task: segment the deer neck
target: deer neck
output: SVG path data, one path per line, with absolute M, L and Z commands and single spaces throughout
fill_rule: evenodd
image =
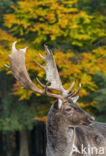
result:
M 72 150 L 75 140 L 75 128 L 73 127 L 69 127 L 66 123 L 61 117 L 59 119 L 55 114 L 55 112 L 51 112 L 50 110 L 48 117 L 47 126 L 47 150 L 53 153 L 51 153 L 46 156 L 71 156 L 72 154 Z

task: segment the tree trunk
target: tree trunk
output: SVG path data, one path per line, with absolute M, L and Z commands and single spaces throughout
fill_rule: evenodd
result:
M 28 137 L 28 134 L 26 130 L 22 130 L 21 132 L 20 130 L 20 151 L 19 156 L 30 156 L 29 151 Z
M 2 144 L 3 150 L 2 148 L 3 152 L 3 155 L 6 156 L 12 156 L 14 151 L 15 151 L 16 146 L 15 141 L 14 137 L 15 139 L 15 133 L 13 132 L 8 132 L 10 131 L 3 133 L 2 136 L 2 142 L 3 146 Z

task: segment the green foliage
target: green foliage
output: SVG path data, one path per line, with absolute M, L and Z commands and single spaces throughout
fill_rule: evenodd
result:
M 90 104 L 91 105 L 87 105 L 87 109 L 91 110 L 92 114 L 95 115 L 96 119 L 97 120 L 102 122 L 106 122 L 106 76 L 105 76 L 100 72 L 99 71 L 96 75 L 96 76 L 93 77 L 93 79 L 98 86 L 98 89 L 94 92 L 90 92 L 92 93 L 88 96 L 90 97 L 86 97 L 86 95 L 83 100 L 87 100 Z
M 41 105 L 40 103 L 45 103 L 42 101 L 44 101 L 43 99 L 39 101 L 39 98 L 36 98 L 36 96 L 32 95 L 35 97 L 30 98 L 30 101 L 24 100 L 25 101 L 21 101 L 17 100 L 20 98 L 17 96 L 13 96 L 12 93 L 11 86 L 14 82 L 11 76 L 10 75 L 6 76 L 6 73 L 2 72 L 0 72 L 0 84 L 1 82 L 0 89 L 0 130 L 3 131 L 10 131 L 17 130 L 28 129 L 32 129 L 33 127 L 33 123 L 34 125 L 36 121 L 35 118 L 39 116 L 42 117 L 44 114 L 45 111 L 45 116 L 48 110 L 48 108 L 46 104 Z M 36 103 L 35 100 L 35 98 L 36 99 Z M 45 101 L 47 102 L 46 99 Z M 8 82 L 10 83 L 7 83 Z
M 68 47 L 72 49 L 76 49 L 80 51 L 89 50 L 93 48 L 93 43 L 94 43 L 101 39 L 105 37 L 104 30 L 104 18 L 103 16 L 99 14 L 95 15 L 90 15 L 86 13 L 86 12 L 82 10 L 80 11 L 75 7 L 74 7 L 77 2 L 76 0 L 66 1 L 62 0 L 61 2 L 56 0 L 55 1 L 51 0 L 43 0 L 41 1 L 37 0 L 33 1 L 31 0 L 29 1 L 25 0 L 23 1 L 19 1 L 17 7 L 13 6 L 12 7 L 14 10 L 14 14 L 8 14 L 4 16 L 5 22 L 5 26 L 9 28 L 10 32 L 15 36 L 19 37 L 22 41 L 26 41 L 36 48 L 41 48 L 41 44 L 47 43 L 53 46 L 54 44 L 58 47 L 59 45 L 64 44 L 64 45 L 68 43 Z
M 93 106 L 97 109 L 96 116 L 97 114 L 97 120 L 105 122 L 104 121 L 106 122 L 106 76 L 102 75 L 104 74 L 99 73 L 95 78 L 96 83 L 98 84 L 99 88 L 96 92 L 93 98 L 94 98 L 94 100 L 98 102 L 96 105 Z
M 92 1 L 72 0 L 67 1 L 65 0 L 58 1 L 56 0 L 40 0 L 24 0 L 18 1 L 16 6 L 13 6 L 14 2 L 11 0 L 3 6 L 5 8 L 11 5 L 11 9 L 6 9 L 5 14 L 0 14 L 4 16 L 4 24 L 6 31 L 0 30 L 1 37 L 0 38 L 0 70 L 4 70 L 4 64 L 9 63 L 8 56 L 10 52 L 12 41 L 18 40 L 17 48 L 28 46 L 30 47 L 26 55 L 26 65 L 30 75 L 35 84 L 37 85 L 35 78 L 37 75 L 44 82 L 45 74 L 39 67 L 35 65 L 35 60 L 43 64 L 44 62 L 38 57 L 38 53 L 46 54 L 41 50 L 43 44 L 46 43 L 52 48 L 57 48 L 60 50 L 55 50 L 54 54 L 57 64 L 59 68 L 60 75 L 65 88 L 68 88 L 74 77 L 78 80 L 75 87 L 77 88 L 79 80 L 82 84 L 82 88 L 80 93 L 81 99 L 79 104 L 86 109 L 91 112 L 95 115 L 103 119 L 103 116 L 105 108 L 105 103 L 106 99 L 104 94 L 105 92 L 105 86 L 99 84 L 100 78 L 105 77 L 106 73 L 106 65 L 105 61 L 106 53 L 104 45 L 105 37 L 106 36 L 105 31 L 104 14 L 98 8 L 98 7 L 102 8 L 102 2 L 95 0 L 99 3 L 97 7 L 94 3 L 91 5 Z M 33 95 L 32 91 L 27 91 L 23 90 L 17 82 L 15 83 L 13 78 L 7 80 L 11 87 L 4 89 L 8 91 L 4 95 L 3 88 L 0 88 L 1 95 L 1 99 L 0 122 L 1 130 L 19 130 L 25 128 L 31 129 L 36 119 L 45 121 L 48 109 L 49 109 L 49 102 L 48 98 L 42 97 L 37 94 L 37 96 Z M 6 85 L 3 80 L 7 77 L 5 74 L 4 79 L 0 79 L 0 84 Z M 102 76 L 98 77 L 98 72 L 101 72 Z M 15 96 L 9 95 L 11 91 Z M 6 0 L 1 3 L 1 5 L 4 4 Z M 16 96 L 19 95 L 20 95 L 20 98 Z M 12 87 L 14 90 L 12 92 Z M 101 103 L 103 103 L 101 108 Z M 17 101 L 22 100 L 24 101 Z
M 34 120 L 33 121 L 34 116 L 35 115 L 30 112 L 29 106 L 25 105 L 25 102 L 22 103 L 21 101 L 19 104 L 18 98 L 10 96 L 9 94 L 8 96 L 4 98 L 6 99 L 3 99 L 2 104 L 2 111 L 0 120 L 1 130 L 5 131 L 14 130 L 20 130 L 24 128 L 30 129 L 32 128 L 32 124 Z
M 106 11 L 105 10 L 106 4 L 105 0 L 79 0 L 78 3 L 78 7 L 81 11 L 82 9 L 88 12 L 89 14 L 94 13 L 98 13 L 98 12 L 102 14 L 102 15 L 106 15 Z
M 10 6 L 15 4 L 16 2 L 16 0 L 15 1 L 11 0 L 0 0 L 0 23 L 2 26 L 3 22 L 3 14 L 12 12 L 12 10 L 13 10 Z

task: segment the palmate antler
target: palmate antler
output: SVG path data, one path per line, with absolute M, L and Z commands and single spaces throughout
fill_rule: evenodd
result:
M 53 56 L 52 52 L 50 51 L 46 45 L 45 44 L 46 55 L 44 58 L 40 53 L 40 57 L 46 62 L 46 66 L 43 66 L 37 63 L 40 67 L 44 69 L 46 73 L 46 77 L 47 83 L 48 84 L 44 85 L 37 79 L 38 83 L 45 89 L 40 89 L 35 86 L 30 78 L 26 69 L 25 62 L 25 56 L 26 50 L 27 48 L 17 50 L 15 47 L 16 42 L 14 42 L 12 46 L 12 52 L 10 56 L 9 54 L 10 63 L 10 67 L 9 67 L 14 77 L 20 82 L 23 87 L 23 88 L 34 91 L 43 95 L 44 95 L 55 98 L 63 100 L 65 98 L 69 97 L 69 96 L 73 99 L 78 93 L 81 86 L 80 84 L 77 92 L 75 92 L 75 91 L 70 94 L 69 93 L 72 89 L 74 85 L 75 81 L 74 81 L 68 90 L 65 90 L 62 85 L 58 72 L 56 64 L 54 59 Z M 54 94 L 50 92 L 52 90 L 56 90 L 62 93 L 60 94 L 62 95 Z M 49 84 L 50 82 L 50 86 Z M 78 99 L 78 96 L 77 97 Z

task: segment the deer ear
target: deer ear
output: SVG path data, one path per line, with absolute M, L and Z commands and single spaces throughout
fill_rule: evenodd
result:
M 71 98 L 74 103 L 76 103 L 79 98 L 79 96 L 74 96 L 76 97 Z
M 60 109 L 62 105 L 62 100 L 58 99 L 58 109 Z
M 54 108 L 56 109 L 60 109 L 62 105 L 62 100 L 58 99 L 54 104 Z

